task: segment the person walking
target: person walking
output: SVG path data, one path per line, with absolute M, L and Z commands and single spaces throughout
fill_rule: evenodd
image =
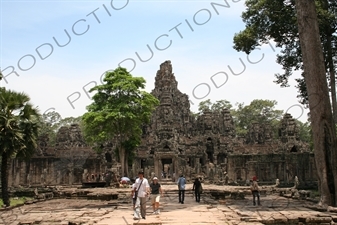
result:
M 146 219 L 146 201 L 148 196 L 150 192 L 149 191 L 150 187 L 147 179 L 145 178 L 144 177 L 144 172 L 140 171 L 138 174 L 138 177 L 140 177 L 136 179 L 135 184 L 136 184 L 133 190 L 133 192 L 137 197 L 139 201 L 141 212 L 142 219 Z
M 158 182 L 158 178 L 154 176 L 153 181 L 150 185 L 151 193 L 151 202 L 153 209 L 153 214 L 160 214 L 159 205 L 160 200 L 160 196 L 162 196 L 163 192 L 161 186 Z
M 202 186 L 200 181 L 199 178 L 196 178 L 193 184 L 193 186 L 192 190 L 194 191 L 196 202 L 200 202 L 200 195 L 202 192 Z
M 182 174 L 177 181 L 179 193 L 179 203 L 184 204 L 185 190 L 186 180 Z
M 253 197 L 253 203 L 254 207 L 256 204 L 256 197 L 257 199 L 257 203 L 260 207 L 261 203 L 260 205 L 260 194 L 259 190 L 260 192 L 259 188 L 260 189 L 257 182 L 257 178 L 255 175 L 253 178 L 252 186 L 251 184 L 251 189 Z
M 133 204 L 134 216 L 134 220 L 136 220 L 140 219 L 140 212 L 139 210 L 140 206 L 138 197 L 136 196 L 136 192 L 134 190 L 136 187 L 136 183 L 133 183 L 132 186 L 132 190 L 131 195 Z

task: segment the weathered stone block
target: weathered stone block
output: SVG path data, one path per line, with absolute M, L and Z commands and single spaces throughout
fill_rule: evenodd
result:
M 337 222 L 337 216 L 333 215 L 331 217 L 333 221 L 333 222 Z
M 273 216 L 274 222 L 277 224 L 285 224 L 289 221 L 288 220 L 286 217 L 278 216 Z
M 331 217 L 308 217 L 310 218 L 306 218 L 306 223 L 329 223 L 333 220 L 332 219 Z

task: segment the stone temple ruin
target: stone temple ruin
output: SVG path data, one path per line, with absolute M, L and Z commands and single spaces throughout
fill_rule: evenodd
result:
M 311 184 L 316 182 L 316 171 L 313 154 L 310 150 L 308 144 L 299 141 L 299 130 L 294 120 L 290 114 L 285 114 L 280 124 L 278 138 L 274 138 L 270 124 L 252 123 L 248 130 L 246 137 L 238 137 L 235 132 L 234 122 L 229 110 L 225 109 L 217 113 L 207 111 L 195 117 L 190 110 L 190 104 L 188 96 L 178 90 L 178 84 L 172 71 L 172 66 L 170 60 L 161 64 L 155 78 L 155 87 L 152 94 L 160 100 L 160 104 L 153 113 L 150 124 L 143 127 L 142 144 L 136 149 L 136 156 L 131 171 L 130 177 L 136 176 L 138 170 L 143 169 L 147 177 L 155 175 L 162 179 L 168 178 L 173 180 L 182 173 L 188 178 L 202 177 L 206 181 L 218 184 L 223 184 L 227 178 L 229 183 L 244 184 L 254 176 L 258 177 L 260 183 L 271 184 L 277 179 L 284 184 L 294 184 L 294 176 L 298 176 L 300 184 Z M 38 150 L 34 157 L 28 162 L 13 160 L 10 168 L 9 185 L 15 186 L 22 185 L 60 185 L 79 184 L 93 174 L 100 174 L 109 170 L 118 172 L 120 165 L 115 161 L 113 144 L 104 147 L 104 154 L 96 154 L 84 141 L 78 124 L 74 124 L 69 127 L 63 127 L 59 129 L 55 147 L 48 145 L 48 137 L 40 137 Z

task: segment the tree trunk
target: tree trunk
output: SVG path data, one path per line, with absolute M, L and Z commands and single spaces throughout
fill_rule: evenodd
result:
M 336 85 L 335 76 L 334 65 L 330 63 L 329 68 L 331 83 L 331 90 L 333 113 L 334 122 L 337 123 L 337 107 L 336 90 Z M 332 57 L 331 59 L 331 63 L 333 61 Z
M 119 175 L 124 176 L 125 174 L 125 150 L 122 145 L 123 144 L 120 144 L 119 149 L 119 157 L 121 165 L 121 174 Z
M 330 85 L 331 93 L 332 109 L 333 117 L 336 124 L 337 122 L 337 109 L 336 90 L 336 85 L 335 72 L 333 59 L 332 46 L 332 38 L 333 32 L 331 26 L 331 24 L 327 24 L 325 27 L 326 41 L 325 49 L 326 53 L 326 58 L 327 62 L 326 63 L 327 67 L 330 77 Z M 323 3 L 323 7 L 327 12 L 329 9 L 329 4 L 328 0 L 324 0 Z
M 1 156 L 1 184 L 2 198 L 3 202 L 6 207 L 10 206 L 10 202 L 8 190 L 8 172 L 9 174 L 8 167 L 8 162 L 9 158 L 7 153 L 5 151 Z
M 299 35 L 303 59 L 304 77 L 308 93 L 309 104 L 313 136 L 315 159 L 320 191 L 321 195 L 320 204 L 325 206 L 336 204 L 336 195 L 337 175 L 336 153 L 337 143 L 335 125 L 331 110 L 331 106 L 329 98 L 329 92 L 325 72 L 326 72 L 324 64 L 323 52 L 320 39 L 314 0 L 296 0 L 296 6 L 299 31 Z
M 125 150 L 125 164 L 124 162 L 125 168 L 124 167 L 125 172 L 125 176 L 128 177 L 129 177 L 128 170 L 128 164 L 129 152 Z

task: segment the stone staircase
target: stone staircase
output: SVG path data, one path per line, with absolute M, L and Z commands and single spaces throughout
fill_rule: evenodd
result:
M 172 181 L 172 179 L 170 178 L 163 178 L 165 179 L 161 179 L 159 182 L 160 184 L 165 185 L 177 185 L 177 183 Z

